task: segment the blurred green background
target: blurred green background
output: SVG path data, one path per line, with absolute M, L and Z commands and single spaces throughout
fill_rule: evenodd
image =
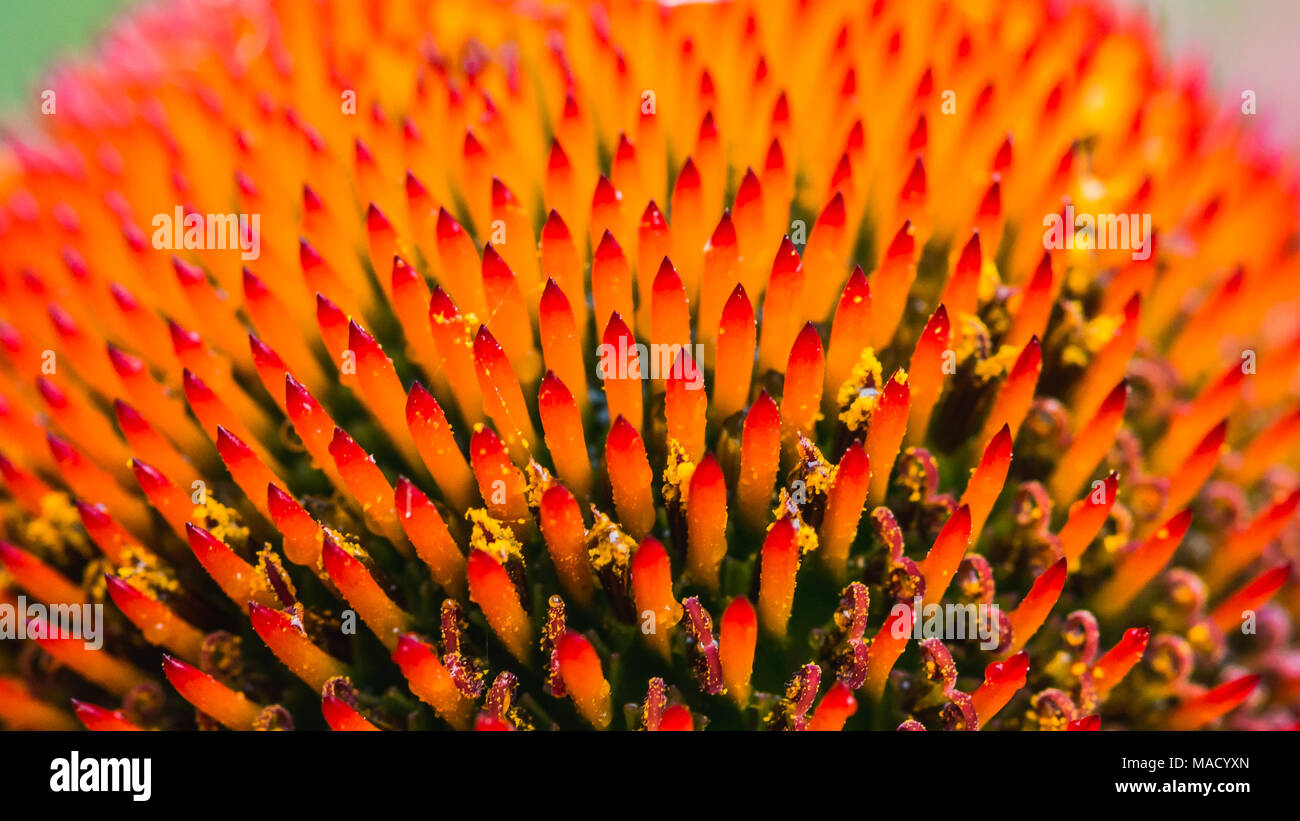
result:
M 3 32 L 0 36 L 0 111 L 14 112 L 28 104 L 39 106 L 39 94 L 34 85 L 49 62 L 60 55 L 84 50 L 97 32 L 110 20 L 115 12 L 127 4 L 127 0 L 0 0 L 4 17 Z

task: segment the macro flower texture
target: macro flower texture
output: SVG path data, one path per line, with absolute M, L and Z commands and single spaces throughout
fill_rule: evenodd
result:
M 1294 159 L 1259 137 L 1251 92 L 1218 103 L 1199 74 L 1167 61 L 1148 22 L 1102 3 L 1037 0 L 741 0 L 667 5 L 643 0 L 363 0 L 165 0 L 131 8 L 87 54 L 52 67 L 27 122 L 10 124 L 0 147 L 0 670 L 0 726 L 44 730 L 954 730 L 1293 729 L 1300 720 L 1300 583 L 1300 251 Z

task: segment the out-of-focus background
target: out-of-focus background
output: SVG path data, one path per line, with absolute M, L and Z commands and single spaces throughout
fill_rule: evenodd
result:
M 114 13 L 128 5 L 128 0 L 3 0 L 4 27 L 0 32 L 0 111 L 9 114 L 28 104 L 39 111 L 40 95 L 35 86 L 48 62 L 59 55 L 84 51 L 93 40 L 96 33 L 113 17 Z
M 1243 90 L 1255 91 L 1257 116 L 1268 134 L 1294 149 L 1300 148 L 1300 0 L 1118 0 L 1119 8 L 1145 10 L 1160 34 L 1166 53 L 1180 60 L 1190 55 L 1203 57 L 1217 98 L 1239 109 Z
M 1297 149 L 1300 144 L 1300 0 L 1109 0 L 1124 10 L 1145 10 L 1153 20 L 1168 53 L 1178 56 L 1203 55 L 1216 94 L 1226 103 L 1239 106 L 1242 90 L 1249 89 L 1256 93 L 1257 116 L 1270 136 Z M 19 113 L 24 106 L 39 107 L 39 90 L 35 86 L 45 65 L 60 54 L 82 51 L 116 11 L 128 5 L 130 0 L 4 0 L 5 25 L 0 38 L 0 113 Z

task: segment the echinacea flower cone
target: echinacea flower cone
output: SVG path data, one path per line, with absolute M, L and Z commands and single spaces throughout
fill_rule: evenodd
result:
M 1087 3 L 737 0 L 723 3 L 240 0 L 215 12 L 198 0 L 163 0 L 125 17 L 94 55 L 51 72 L 47 112 L 0 146 L 0 601 L 106 604 L 103 651 L 91 651 L 44 616 L 16 615 L 31 643 L 0 642 L 0 724 L 14 729 L 422 729 L 875 729 L 1284 728 L 1300 720 L 1300 682 L 1290 624 L 1300 613 L 1300 258 L 1293 159 L 1263 147 L 1246 115 L 1223 110 L 1161 60 L 1149 29 Z

